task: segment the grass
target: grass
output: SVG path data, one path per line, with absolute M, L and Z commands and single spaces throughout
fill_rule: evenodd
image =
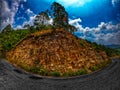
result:
M 82 70 L 74 71 L 75 72 L 71 71 L 67 72 L 62 75 L 65 77 L 74 76 L 85 75 L 83 74 L 88 74 L 88 71 L 85 69 L 80 69 Z
M 86 69 L 82 69 L 77 71 L 71 71 L 63 73 L 60 72 L 56 70 L 57 71 L 49 71 L 41 67 L 37 67 L 37 66 L 32 67 L 28 65 L 22 63 L 20 64 L 19 62 L 18 66 L 23 69 L 29 72 L 30 72 L 44 76 L 48 76 L 61 77 L 68 77 L 77 76 L 81 75 L 88 74 L 88 71 Z
M 110 60 L 108 61 L 101 63 L 103 64 L 98 64 L 94 66 L 90 66 L 89 69 L 90 70 L 93 72 L 104 68 L 110 64 L 111 63 L 113 62 Z
M 88 68 L 92 71 L 97 71 L 99 68 L 96 66 L 91 66 Z

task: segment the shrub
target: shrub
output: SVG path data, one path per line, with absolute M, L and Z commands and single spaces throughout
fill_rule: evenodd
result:
M 88 74 L 88 71 L 86 69 L 82 69 L 77 71 L 73 72 L 75 71 L 70 71 L 63 74 L 62 76 L 66 77 L 75 76 L 81 75 Z
M 23 39 L 29 34 L 29 30 L 15 30 L 17 31 L 13 30 L 10 32 L 5 32 L 1 33 L 0 37 L 3 37 L 0 39 L 1 45 L 2 43 L 2 48 L 5 50 L 9 50 L 16 46 L 18 42 L 19 42 Z
M 80 45 L 84 47 L 85 47 L 85 46 L 84 42 L 80 42 Z
M 56 72 L 52 72 L 52 75 L 56 77 L 62 76 L 61 75 L 59 71 L 54 71 Z
M 98 67 L 94 66 L 90 66 L 89 68 L 91 71 L 95 71 L 98 70 Z
M 80 75 L 87 74 L 88 73 L 86 69 L 80 69 L 82 70 L 78 70 L 76 73 Z

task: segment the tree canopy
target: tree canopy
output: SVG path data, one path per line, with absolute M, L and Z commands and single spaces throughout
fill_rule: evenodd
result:
M 35 17 L 34 25 L 38 26 L 39 25 L 48 25 L 49 24 L 48 21 L 50 19 L 47 11 L 44 11 L 40 13 Z
M 53 25 L 57 26 L 58 27 L 64 27 L 68 25 L 68 14 L 65 9 L 62 5 L 56 2 L 55 2 L 51 5 L 51 9 L 53 12 Z
M 13 30 L 10 24 L 9 24 L 1 31 L 4 32 L 9 32 Z

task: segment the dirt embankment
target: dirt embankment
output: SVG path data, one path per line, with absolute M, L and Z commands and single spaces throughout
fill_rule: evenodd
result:
M 16 48 L 13 49 L 7 53 L 7 57 L 10 62 L 17 65 L 17 66 L 26 67 L 39 67 L 49 71 L 58 71 L 62 73 L 64 73 L 70 71 L 76 71 L 81 69 L 85 69 L 89 72 L 91 72 L 90 67 L 97 66 L 104 63 L 109 61 L 109 59 L 105 52 L 103 51 L 95 51 L 92 45 L 86 41 L 81 39 L 76 38 L 74 35 L 66 31 L 60 30 L 53 32 L 50 30 L 45 31 L 37 32 L 29 36 L 17 45 Z

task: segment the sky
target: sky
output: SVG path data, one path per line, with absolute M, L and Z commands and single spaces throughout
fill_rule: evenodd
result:
M 0 32 L 6 25 L 11 24 L 15 29 L 19 28 L 23 28 L 21 27 L 26 23 L 33 25 L 34 19 L 36 15 L 42 11 L 43 11 L 50 8 L 50 5 L 55 1 L 59 3 L 63 6 L 64 6 L 69 15 L 69 24 L 74 25 L 77 29 L 77 30 L 74 34 L 79 37 L 85 39 L 90 40 L 88 41 L 96 42 L 100 44 L 109 45 L 115 44 L 116 45 L 120 45 L 120 0 L 0 0 Z M 51 20 L 52 22 L 52 19 Z

